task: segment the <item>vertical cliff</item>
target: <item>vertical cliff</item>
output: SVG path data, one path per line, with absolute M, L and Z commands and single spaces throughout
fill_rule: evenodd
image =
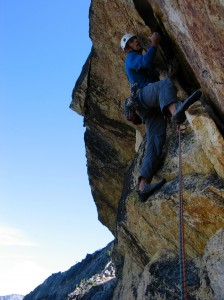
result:
M 93 47 L 73 90 L 71 108 L 84 117 L 86 154 L 87 158 L 89 180 L 93 197 L 98 211 L 99 220 L 110 229 L 115 236 L 116 240 L 113 256 L 117 271 L 118 282 L 112 299 L 179 299 L 180 291 L 179 281 L 178 242 L 178 143 L 176 128 L 173 124 L 169 125 L 163 160 L 157 174 L 167 179 L 165 186 L 155 194 L 145 204 L 139 202 L 136 191 L 138 173 L 144 153 L 144 126 L 131 126 L 122 115 L 123 99 L 129 95 L 129 86 L 124 70 L 124 55 L 119 46 L 121 36 L 127 32 L 133 32 L 139 35 L 144 44 L 153 31 L 159 31 L 162 37 L 157 57 L 158 67 L 161 77 L 165 76 L 171 62 L 177 61 L 180 67 L 175 79 L 178 90 L 178 97 L 183 98 L 199 86 L 203 91 L 203 97 L 188 110 L 186 128 L 182 134 L 183 167 L 184 181 L 184 204 L 185 238 L 187 265 L 189 299 L 224 299 L 224 182 L 224 143 L 223 139 L 224 101 L 223 45 L 224 39 L 224 5 L 222 0 L 207 1 L 200 0 L 195 3 L 191 1 L 155 0 L 92 0 L 89 14 L 90 22 L 90 35 Z

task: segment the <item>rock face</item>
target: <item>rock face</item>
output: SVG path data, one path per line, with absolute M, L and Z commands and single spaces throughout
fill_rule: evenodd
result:
M 222 299 L 224 294 L 224 286 L 223 284 L 224 276 L 223 272 L 224 268 L 224 231 L 222 227 L 215 235 L 211 237 L 207 245 L 205 252 L 204 258 L 205 264 L 207 268 L 210 280 L 211 280 L 211 286 L 214 291 L 216 300 L 217 299 Z
M 137 180 L 144 152 L 144 127 L 131 125 L 124 119 L 122 110 L 123 100 L 130 95 L 129 86 L 124 70 L 124 61 L 125 57 L 120 48 L 120 37 L 127 32 L 138 33 L 144 44 L 153 31 L 161 32 L 162 38 L 157 57 L 161 78 L 166 75 L 170 62 L 178 60 L 179 68 L 175 81 L 178 91 L 178 97 L 183 98 L 193 90 L 201 87 L 203 91 L 203 98 L 189 108 L 187 115 L 186 129 L 181 133 L 184 183 L 184 209 L 187 280 L 189 299 L 224 299 L 224 266 L 223 247 L 224 207 L 224 142 L 223 138 L 224 102 L 223 44 L 224 40 L 224 5 L 222 0 L 208 1 L 199 0 L 195 3 L 191 1 L 148 0 L 92 0 L 90 11 L 90 36 L 94 45 L 73 91 L 71 108 L 83 116 L 86 128 L 85 139 L 89 180 L 100 221 L 109 228 L 116 238 L 116 244 L 113 254 L 118 282 L 113 295 L 113 300 L 156 299 L 180 299 L 179 268 L 178 213 L 178 136 L 174 124 L 168 125 L 167 138 L 163 158 L 157 175 L 165 178 L 168 182 L 145 203 L 140 203 L 136 192 Z
M 112 299 L 114 289 L 116 285 L 117 281 L 115 277 L 115 272 L 114 267 L 112 262 L 110 261 L 105 267 L 103 271 L 99 273 L 101 274 L 96 274 L 93 276 L 88 280 L 84 282 L 81 282 L 79 286 L 70 294 L 68 296 L 68 300 L 89 299 L 93 299 L 108 300 Z

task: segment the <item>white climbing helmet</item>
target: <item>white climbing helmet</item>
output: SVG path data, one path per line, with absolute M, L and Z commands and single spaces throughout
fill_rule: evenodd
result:
M 125 51 L 126 45 L 127 43 L 131 38 L 137 36 L 135 34 L 127 33 L 129 34 L 125 34 L 121 39 L 121 40 L 120 44 L 123 51 Z

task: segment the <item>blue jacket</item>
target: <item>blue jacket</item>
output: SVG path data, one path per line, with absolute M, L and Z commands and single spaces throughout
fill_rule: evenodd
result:
M 141 88 L 147 85 L 152 82 L 159 80 L 158 73 L 153 69 L 153 65 L 152 65 L 155 55 L 157 51 L 157 48 L 153 46 L 150 46 L 147 51 L 146 54 L 142 55 L 142 53 L 133 51 L 127 53 L 125 63 L 125 70 L 129 81 L 131 85 L 136 84 L 136 89 Z

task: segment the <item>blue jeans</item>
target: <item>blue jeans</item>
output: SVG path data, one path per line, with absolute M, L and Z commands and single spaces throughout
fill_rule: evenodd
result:
M 139 93 L 138 97 L 139 109 L 139 114 L 144 120 L 146 128 L 146 145 L 145 154 L 143 162 L 141 169 L 139 178 L 144 177 L 151 181 L 156 172 L 160 161 L 163 148 L 166 138 L 166 122 L 164 118 L 164 114 L 168 113 L 167 106 L 172 103 L 177 102 L 176 89 L 170 77 L 165 79 L 154 83 L 151 83 L 143 88 Z

